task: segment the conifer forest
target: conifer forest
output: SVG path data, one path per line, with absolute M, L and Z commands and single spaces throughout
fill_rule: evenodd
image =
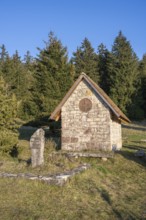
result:
M 0 130 L 1 150 L 8 151 L 10 146 L 14 146 L 17 141 L 18 136 L 17 131 L 18 125 L 18 121 L 31 121 L 43 117 L 49 118 L 50 114 L 61 100 L 74 82 L 77 79 L 81 72 L 84 72 L 99 85 L 131 120 L 143 120 L 146 116 L 146 53 L 140 61 L 130 43 L 120 30 L 113 42 L 110 52 L 102 42 L 97 48 L 93 48 L 89 40 L 85 37 L 74 53 L 73 53 L 71 58 L 68 57 L 68 50 L 56 36 L 51 32 L 49 33 L 47 41 L 44 42 L 44 48 L 38 48 L 38 54 L 36 57 L 32 57 L 30 52 L 26 50 L 26 54 L 23 58 L 19 56 L 19 51 L 16 51 L 11 57 L 5 45 L 1 45 L 0 50 L 0 100 L 1 104 L 0 115 Z

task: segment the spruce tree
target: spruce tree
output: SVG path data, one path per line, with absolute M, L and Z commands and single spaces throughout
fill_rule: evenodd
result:
M 23 60 L 26 66 L 28 66 L 28 69 L 32 69 L 31 66 L 32 68 L 34 59 L 31 55 L 30 51 L 28 51 L 27 51 L 25 56 L 24 54 L 24 60 Z
M 6 50 L 5 44 L 4 46 L 3 44 L 0 48 L 0 73 L 2 76 L 4 71 L 5 65 L 5 63 L 7 59 L 9 56 L 7 51 Z
M 0 47 L 1 50 L 0 55 L 0 63 L 1 63 L 5 62 L 8 55 L 8 51 L 7 53 L 6 48 L 4 44 Z
M 137 80 L 138 76 L 138 60 L 130 44 L 130 43 L 122 33 L 121 30 L 118 35 L 115 39 L 112 49 L 110 60 L 108 63 L 108 68 L 110 80 L 110 95 L 111 97 L 120 108 L 126 113 L 128 108 L 132 101 L 132 96 L 134 93 L 136 89 Z
M 84 72 L 89 76 L 97 83 L 101 80 L 99 79 L 98 62 L 98 57 L 96 53 L 94 52 L 94 48 L 92 46 L 90 42 L 87 38 L 85 38 L 82 43 L 80 47 L 78 47 L 76 52 L 73 53 L 73 56 L 72 61 L 75 66 L 75 79 L 82 73 L 80 72 Z
M 18 103 L 15 95 L 10 96 L 8 93 L 8 87 L 4 80 L 3 81 L 3 77 L 0 77 L 0 106 L 1 104 L 0 113 L 0 151 L 3 152 L 10 152 L 13 147 L 16 146 L 16 145 L 18 141 L 18 132 L 17 130 L 18 126 L 16 122 L 17 112 Z
M 101 44 L 98 47 L 98 57 L 99 61 L 98 62 L 98 66 L 100 78 L 100 85 L 103 90 L 108 94 L 109 94 L 110 86 L 110 80 L 108 68 L 108 62 L 110 59 L 110 53 L 107 49 L 105 45 Z
M 44 115 L 50 114 L 51 112 L 57 104 L 63 97 L 69 88 L 72 82 L 72 65 L 68 62 L 67 49 L 67 48 L 62 45 L 61 41 L 56 38 L 53 33 L 54 32 L 50 32 L 49 37 L 47 42 L 45 42 L 45 48 L 42 49 L 38 48 L 39 49 L 39 53 L 38 57 L 36 61 L 36 70 L 35 74 L 36 88 L 35 96 L 36 100 L 35 100 L 37 105 L 39 108 L 39 114 Z
M 140 61 L 140 66 L 139 71 L 140 69 L 141 83 L 141 91 L 143 102 L 142 108 L 143 108 L 145 115 L 146 117 L 146 55 L 145 53 L 141 62 Z
M 29 51 L 27 51 L 26 56 L 25 54 L 23 62 L 21 62 L 23 70 L 24 71 L 22 71 L 24 75 L 23 76 L 26 83 L 23 89 L 24 93 L 21 97 L 21 104 L 19 108 L 19 116 L 23 119 L 25 120 L 32 119 L 37 115 L 38 109 L 38 108 L 36 104 L 34 99 L 35 81 L 34 77 L 35 69 L 35 63 L 34 59 L 31 55 Z
M 12 67 L 11 72 L 12 78 L 11 80 L 12 92 L 15 93 L 18 99 L 18 100 L 22 100 L 25 95 L 25 91 L 26 91 L 25 87 L 27 84 L 25 72 L 24 67 L 21 61 L 21 59 L 18 53 L 18 52 L 17 50 L 13 56 L 12 55 L 11 64 L 12 62 L 11 69 Z
M 17 51 L 10 57 L 6 50 L 4 46 L 1 48 L 0 59 L 0 70 L 1 74 L 8 85 L 8 89 L 9 93 L 14 94 L 15 94 L 18 100 L 21 101 L 18 113 L 18 116 L 22 119 L 28 119 L 32 117 L 36 114 L 37 108 L 33 99 L 33 93 L 32 95 L 33 90 L 34 78 L 33 79 L 34 68 L 33 59 L 28 51 L 23 62 L 22 63 L 21 58 L 19 55 L 18 51 Z
M 7 55 L 2 67 L 2 72 L 1 72 L 4 79 L 9 85 L 9 91 L 10 89 L 11 93 L 15 93 L 18 99 L 20 99 L 21 95 L 24 94 L 24 93 L 23 89 L 26 84 L 26 82 L 24 78 L 25 74 L 24 73 L 23 65 L 22 64 L 17 50 L 14 55 L 11 57 L 8 55 Z

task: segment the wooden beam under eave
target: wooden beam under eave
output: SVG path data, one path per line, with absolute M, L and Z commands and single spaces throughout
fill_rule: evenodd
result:
M 122 119 L 122 118 L 119 117 L 118 119 L 119 119 L 121 123 L 127 124 L 131 123 L 127 121 Z
M 60 112 L 56 115 L 55 120 L 56 121 L 58 121 L 59 120 L 61 116 L 61 112 Z

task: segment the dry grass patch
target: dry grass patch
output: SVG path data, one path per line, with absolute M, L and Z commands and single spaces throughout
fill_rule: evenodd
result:
M 27 140 L 21 140 L 20 143 L 23 150 L 19 153 L 18 158 L 2 157 L 0 159 L 4 164 L 0 167 L 0 171 L 23 171 L 32 172 L 40 174 L 48 172 L 58 172 L 64 170 L 70 169 L 82 163 L 91 163 L 91 168 L 82 173 L 75 176 L 62 187 L 55 186 L 51 186 L 41 182 L 22 179 L 0 179 L 0 187 L 1 191 L 0 196 L 0 218 L 4 220 L 15 220 L 19 219 L 24 220 L 55 220 L 66 219 L 64 220 L 80 219 L 87 220 L 91 219 L 96 220 L 115 220 L 119 219 L 123 220 L 138 220 L 145 219 L 146 205 L 146 162 L 140 158 L 136 158 L 134 155 L 136 148 L 132 149 L 131 145 L 135 147 L 138 146 L 133 144 L 135 139 L 138 141 L 146 136 L 146 132 L 142 133 L 138 131 L 134 134 L 135 130 L 123 129 L 123 134 L 127 141 L 124 148 L 111 159 L 109 159 L 105 162 L 99 159 L 91 158 L 80 158 L 76 159 L 74 158 L 70 159 L 60 154 L 54 154 L 48 155 L 55 149 L 51 139 L 49 140 L 45 155 L 45 165 L 39 168 L 33 169 L 24 162 L 17 161 L 21 159 L 25 160 L 29 158 L 29 145 Z M 138 147 L 145 147 L 140 141 Z M 51 143 L 52 149 L 48 147 Z

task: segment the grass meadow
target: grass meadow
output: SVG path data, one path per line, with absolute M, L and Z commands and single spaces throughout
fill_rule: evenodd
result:
M 51 154 L 59 143 L 59 139 L 56 137 L 51 138 L 49 134 L 46 141 L 45 156 L 45 165 L 41 167 L 31 168 L 29 161 L 30 156 L 29 139 L 34 130 L 32 129 L 20 130 L 19 150 L 13 156 L 5 155 L 0 155 L 0 172 L 23 173 L 34 173 L 40 175 L 52 174 L 66 171 L 78 166 L 83 163 L 90 163 L 91 167 L 87 170 L 73 177 L 63 186 L 55 186 L 34 180 L 2 178 L 0 178 L 0 220 L 73 220 L 73 219 L 77 220 L 81 219 L 86 220 L 115 220 L 119 219 L 124 220 L 137 220 L 146 219 L 146 160 L 133 156 L 137 149 L 144 149 L 146 152 L 146 126 L 138 124 L 133 124 L 129 127 L 125 127 L 122 129 L 123 137 L 123 146 L 122 150 L 116 153 L 114 157 L 105 161 L 95 158 L 69 158 L 60 153 L 56 154 Z

